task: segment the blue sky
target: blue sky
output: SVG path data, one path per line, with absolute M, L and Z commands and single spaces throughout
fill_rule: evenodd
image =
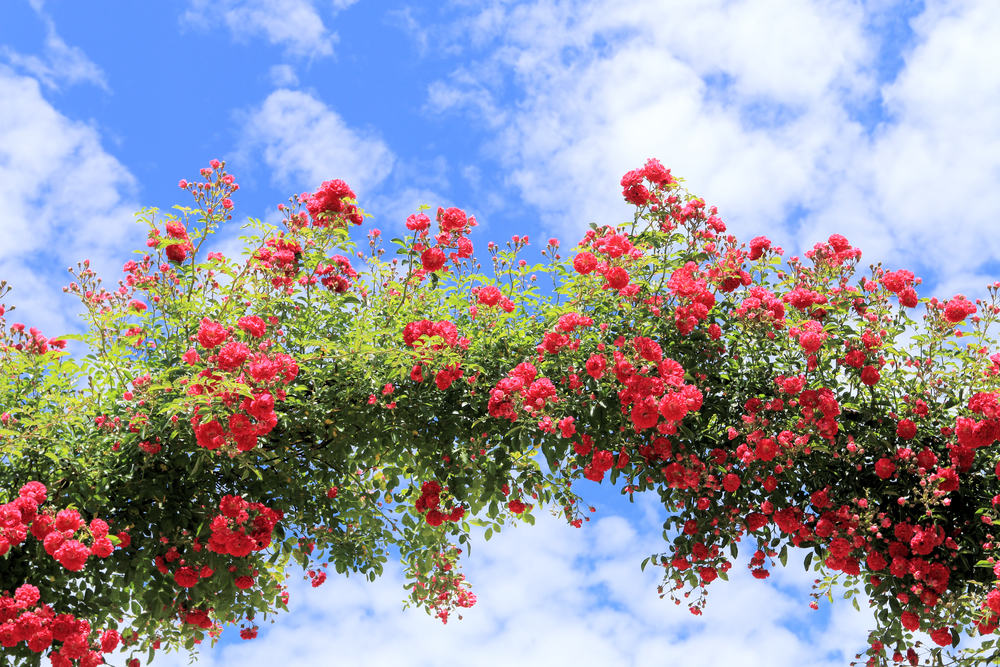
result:
M 14 285 L 15 318 L 54 336 L 77 328 L 76 306 L 61 293 L 66 267 L 86 257 L 111 277 L 145 235 L 131 215 L 141 207 L 182 204 L 176 184 L 215 158 L 226 159 L 238 180 L 237 215 L 270 218 L 278 203 L 331 177 L 348 180 L 377 227 L 392 233 L 419 204 L 462 206 L 480 219 L 479 238 L 499 240 L 517 234 L 574 242 L 590 222 L 615 223 L 628 216 L 617 186 L 621 174 L 656 156 L 713 205 L 741 240 L 765 233 L 790 252 L 800 252 L 836 231 L 864 250 L 866 260 L 913 270 L 925 279 L 923 294 L 982 296 L 1000 269 L 1000 4 L 987 2 L 638 0 L 420 1 L 390 0 L 181 0 L 145 3 L 4 0 L 0 7 L 0 277 Z M 794 565 L 763 583 L 741 575 L 713 584 L 708 611 L 700 620 L 656 596 L 656 575 L 639 573 L 638 562 L 661 546 L 662 511 L 647 499 L 629 508 L 601 489 L 593 522 L 578 532 L 546 519 L 478 546 L 465 567 L 481 600 L 465 619 L 442 628 L 419 612 L 401 612 L 402 580 L 396 568 L 374 585 L 352 579 L 293 589 L 293 610 L 247 645 L 228 635 L 223 647 L 202 655 L 203 666 L 326 663 L 334 656 L 342 664 L 524 664 L 843 665 L 862 645 L 868 617 L 843 603 L 809 613 L 810 576 Z M 187 664 L 167 657 L 157 664 Z

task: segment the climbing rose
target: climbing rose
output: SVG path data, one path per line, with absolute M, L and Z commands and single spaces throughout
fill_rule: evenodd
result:
M 52 556 L 68 570 L 76 572 L 83 569 L 87 559 L 90 555 L 90 550 L 83 544 L 76 540 L 66 540 L 56 551 Z
M 425 271 L 434 272 L 438 271 L 444 266 L 446 259 L 444 252 L 439 247 L 432 247 L 423 251 L 421 255 L 421 260 L 422 266 Z
M 740 487 L 741 481 L 739 477 L 735 474 L 729 473 L 724 477 L 723 482 L 723 486 L 726 491 L 730 492 L 734 492 Z
M 185 566 L 178 569 L 174 575 L 175 582 L 180 586 L 185 587 L 191 587 L 197 584 L 199 580 L 199 575 L 195 570 L 190 567 Z
M 467 222 L 467 217 L 465 211 L 454 207 L 451 207 L 445 210 L 441 216 L 441 228 L 446 231 L 458 231 L 464 228 Z
M 621 267 L 614 267 L 605 272 L 605 279 L 606 281 L 605 288 L 607 288 L 619 290 L 625 288 L 629 283 L 630 277 L 627 271 Z
M 218 357 L 218 365 L 221 370 L 226 371 L 234 371 L 240 368 L 249 356 L 250 350 L 243 343 L 232 341 L 223 346 L 219 352 Z
M 411 214 L 407 219 L 405 224 L 408 230 L 415 231 L 422 231 L 428 229 L 430 225 L 430 218 L 422 213 L 417 214 Z
M 895 471 L 895 464 L 890 459 L 883 457 L 878 460 L 875 465 L 876 474 L 883 479 L 887 479 L 891 477 Z
M 16 590 L 14 598 L 17 602 L 18 607 L 24 609 L 32 606 L 40 600 L 40 593 L 38 588 L 29 584 L 24 584 Z
M 68 531 L 75 532 L 83 525 L 83 521 L 78 511 L 73 509 L 64 509 L 58 513 L 54 524 L 56 529 L 62 531 Z
M 260 317 L 254 316 L 247 316 L 239 319 L 238 324 L 239 327 L 251 335 L 258 338 L 263 337 L 266 331 L 266 324 Z
M 912 439 L 916 434 L 916 426 L 912 420 L 908 419 L 903 419 L 898 423 L 896 432 L 899 437 L 906 440 Z
M 102 634 L 100 639 L 101 649 L 102 653 L 111 653 L 118 647 L 121 638 L 118 632 L 113 629 L 109 629 Z
M 950 646 L 952 643 L 952 635 L 950 629 L 947 627 L 936 629 L 930 633 L 930 635 L 933 641 L 940 646 Z
M 498 304 L 503 296 L 501 292 L 496 286 L 487 286 L 480 289 L 478 296 L 478 302 L 486 306 L 494 306 Z
M 198 341 L 201 346 L 207 349 L 213 349 L 221 344 L 226 340 L 227 334 L 225 329 L 221 324 L 215 323 L 207 318 L 203 318 L 197 335 Z
M 995 588 L 987 594 L 986 601 L 986 605 L 994 612 L 1000 614 L 1000 589 Z
M 868 365 L 863 368 L 861 375 L 861 381 L 868 386 L 872 386 L 878 383 L 880 379 L 880 374 L 878 370 L 872 366 Z
M 970 302 L 962 295 L 958 295 L 946 303 L 944 311 L 945 319 L 951 323 L 958 323 L 964 320 L 967 316 L 977 312 L 976 306 Z
M 586 275 L 592 272 L 597 267 L 598 261 L 596 257 L 592 253 L 584 251 L 577 254 L 573 261 L 573 265 L 576 271 L 581 274 Z
M 109 539 L 105 537 L 94 539 L 90 550 L 92 554 L 101 558 L 105 558 L 111 555 L 114 550 L 114 545 Z

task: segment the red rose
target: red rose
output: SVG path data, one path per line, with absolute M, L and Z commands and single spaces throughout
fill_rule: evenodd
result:
M 881 458 L 876 462 L 875 467 L 876 474 L 883 479 L 887 479 L 891 477 L 895 471 L 896 468 L 894 463 L 889 458 Z
M 607 270 L 604 275 L 606 282 L 604 288 L 619 290 L 625 288 L 629 283 L 630 277 L 627 271 L 621 267 L 614 267 Z
M 491 307 L 497 305 L 500 301 L 502 297 L 501 291 L 496 286 L 487 286 L 480 289 L 477 297 L 480 304 Z
M 413 214 L 408 217 L 405 224 L 408 230 L 415 231 L 422 231 L 428 229 L 430 225 L 430 218 L 422 213 L 417 214 Z
M 114 547 L 110 540 L 105 537 L 101 537 L 94 540 L 90 550 L 92 554 L 101 558 L 105 558 L 109 556 L 113 553 Z
M 741 486 L 741 480 L 736 474 L 730 473 L 723 478 L 723 486 L 726 491 L 730 492 L 734 492 Z
M 182 243 L 176 243 L 166 247 L 165 252 L 167 259 L 178 264 L 185 261 L 187 254 L 186 244 Z
M 251 335 L 258 338 L 262 337 L 266 331 L 266 323 L 260 317 L 254 316 L 247 316 L 239 319 L 238 324 L 239 327 Z
M 591 252 L 584 251 L 577 254 L 573 261 L 573 265 L 576 271 L 582 275 L 586 275 L 590 273 L 596 268 L 598 261 L 596 257 Z
M 424 251 L 421 255 L 422 266 L 425 271 L 434 272 L 438 271 L 444 266 L 446 259 L 444 252 L 439 247 L 432 247 Z
M 225 329 L 221 324 L 215 323 L 207 318 L 203 318 L 201 322 L 197 336 L 200 345 L 207 349 L 212 349 L 220 345 L 226 340 L 227 334 Z
M 877 551 L 873 551 L 868 554 L 866 561 L 866 563 L 869 569 L 876 572 L 881 571 L 885 568 L 887 563 L 881 554 Z
M 863 368 L 861 375 L 861 380 L 865 385 L 872 386 L 878 383 L 880 379 L 880 373 L 876 368 L 870 365 L 868 365 Z
M 199 575 L 193 568 L 185 566 L 180 568 L 175 572 L 174 577 L 175 582 L 180 586 L 187 588 L 192 587 L 198 583 L 199 579 Z
M 466 213 L 462 210 L 454 207 L 450 207 L 443 212 L 440 219 L 441 228 L 446 231 L 457 231 L 463 229 L 467 222 L 467 218 Z
M 939 628 L 931 632 L 930 635 L 933 641 L 940 646 L 950 646 L 952 643 L 952 634 L 950 628 L 946 627 L 942 628 Z

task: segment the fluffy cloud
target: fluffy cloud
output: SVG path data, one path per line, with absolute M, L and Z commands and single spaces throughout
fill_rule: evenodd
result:
M 16 289 L 5 301 L 18 304 L 16 320 L 37 325 L 47 334 L 65 333 L 75 328 L 69 319 L 74 306 L 71 298 L 60 295 L 60 287 L 70 280 L 64 269 L 82 259 L 91 259 L 95 269 L 106 274 L 121 267 L 109 258 L 123 256 L 129 242 L 142 238 L 132 219 L 137 206 L 129 197 L 135 183 L 126 168 L 102 148 L 99 135 L 91 126 L 71 120 L 58 112 L 42 97 L 38 82 L 34 78 L 20 76 L 0 64 L 0 176 L 0 208 L 5 214 L 0 230 L 0 278 L 6 279 Z
M 488 544 L 477 542 L 464 568 L 480 600 L 474 608 L 444 626 L 417 610 L 401 610 L 403 578 L 398 566 L 390 567 L 375 584 L 360 578 L 333 577 L 319 589 L 309 589 L 304 583 L 293 585 L 290 614 L 280 617 L 275 625 L 265 624 L 259 639 L 202 652 L 200 662 L 207 667 L 257 667 L 276 663 L 317 664 L 336 654 L 339 663 L 375 666 L 461 664 L 491 666 L 499 664 L 588 666 L 678 664 L 694 667 L 740 664 L 749 667 L 842 666 L 861 648 L 871 616 L 841 602 L 819 614 L 808 609 L 811 577 L 795 564 L 763 583 L 751 578 L 745 569 L 734 568 L 731 582 L 714 582 L 704 616 L 696 617 L 656 595 L 658 576 L 654 569 L 639 570 L 640 559 L 664 546 L 657 535 L 662 511 L 644 502 L 647 518 L 608 516 L 577 531 L 542 513 L 535 528 L 524 526 L 498 533 Z M 807 628 L 802 621 L 814 613 L 827 618 Z M 164 667 L 180 666 L 182 658 L 163 656 Z
M 844 233 L 871 257 L 921 266 L 939 281 L 963 282 L 959 274 L 1000 258 L 1000 244 L 989 231 L 1000 212 L 1000 127 L 994 120 L 1000 93 L 1000 72 L 996 68 L 1000 8 L 979 2 L 933 2 L 912 23 L 912 48 L 891 40 L 884 23 L 897 7 L 846 1 L 814 1 L 789 4 L 772 0 L 659 3 L 654 0 L 542 0 L 526 3 L 484 2 L 476 13 L 459 20 L 450 32 L 464 49 L 487 54 L 429 87 L 428 105 L 439 112 L 463 110 L 495 127 L 490 148 L 508 171 L 508 179 L 555 230 L 577 232 L 589 222 L 630 218 L 616 184 L 621 174 L 655 155 L 686 179 L 692 190 L 718 206 L 741 239 L 765 233 L 792 250 L 800 250 L 834 232 Z M 885 74 L 884 49 L 902 50 L 902 70 Z M 858 109 L 876 108 L 883 121 L 872 124 Z
M 832 143 L 856 143 L 858 131 L 837 104 L 839 89 L 872 86 L 859 67 L 868 49 L 857 18 L 849 7 L 829 7 L 818 4 L 683 2 L 668 6 L 646 0 L 623 2 L 595 0 L 581 3 L 553 1 L 517 5 L 498 17 L 495 7 L 467 27 L 474 41 L 484 42 L 493 30 L 504 44 L 483 64 L 457 72 L 450 81 L 431 88 L 431 101 L 441 107 L 471 98 L 508 111 L 496 143 L 516 185 L 557 226 L 579 226 L 593 220 L 614 220 L 626 215 L 616 183 L 622 174 L 655 154 L 704 194 L 756 231 L 777 218 L 817 179 L 817 150 Z M 486 93 L 496 67 L 512 70 L 522 96 L 516 107 Z M 483 88 L 473 90 L 470 79 Z
M 61 84 L 91 83 L 107 90 L 108 88 L 104 72 L 86 56 L 81 49 L 67 45 L 57 34 L 53 20 L 45 13 L 41 2 L 33 1 L 31 5 L 44 25 L 46 33 L 42 55 L 22 54 L 7 46 L 0 46 L 0 55 L 12 66 L 34 77 L 50 88 L 56 88 Z
M 942 277 L 956 279 L 1000 258 L 1000 240 L 995 233 L 1000 215 L 1000 129 L 996 111 L 1000 106 L 1000 71 L 993 65 L 1000 60 L 1000 43 L 996 38 L 1000 25 L 1000 6 L 990 3 L 934 2 L 913 24 L 918 41 L 899 76 L 881 92 L 891 119 L 878 129 L 869 151 L 862 154 L 868 168 L 852 179 L 854 188 L 871 187 L 866 199 L 873 214 L 868 218 L 892 234 L 894 257 L 919 256 L 925 265 L 942 264 Z M 981 292 L 983 282 L 974 286 Z
M 272 66 L 269 71 L 271 82 L 277 87 L 293 87 L 298 85 L 299 80 L 294 68 L 286 64 Z
M 238 41 L 247 41 L 252 38 L 263 37 L 273 44 L 284 46 L 288 53 L 295 56 L 321 57 L 333 55 L 333 46 L 338 40 L 337 34 L 327 29 L 313 0 L 191 0 L 190 8 L 183 14 L 182 21 L 205 28 L 223 22 Z M 355 0 L 336 0 L 332 4 L 335 12 L 354 4 Z
M 324 180 L 339 178 L 348 182 L 359 196 L 370 191 L 383 181 L 392 169 L 395 158 L 388 146 L 377 136 L 350 128 L 337 113 L 310 93 L 279 89 L 266 98 L 262 105 L 248 113 L 244 126 L 243 151 L 260 151 L 263 161 L 272 171 L 274 181 L 284 187 L 315 188 Z

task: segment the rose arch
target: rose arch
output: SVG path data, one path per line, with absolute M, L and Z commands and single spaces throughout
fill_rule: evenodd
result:
M 993 659 L 1000 609 L 994 521 L 1000 520 L 1000 353 L 991 329 L 999 314 L 994 283 L 986 300 L 918 297 L 919 279 L 906 269 L 861 264 L 861 251 L 839 234 L 792 258 L 763 236 L 741 244 L 712 206 L 692 195 L 656 159 L 622 177 L 623 196 L 636 209 L 631 221 L 592 229 L 572 247 L 549 239 L 537 264 L 528 263 L 526 236 L 473 249 L 475 218 L 456 208 L 417 211 L 406 220 L 407 236 L 389 239 L 371 227 L 359 247 L 348 233 L 366 218 L 349 186 L 337 179 L 283 203 L 281 228 L 249 220 L 242 258 L 211 252 L 210 236 L 231 220 L 238 184 L 217 160 L 181 188 L 194 202 L 172 214 L 142 211 L 149 239 L 118 276 L 103 280 L 83 261 L 65 290 L 83 304 L 86 332 L 55 338 L 16 322 L 0 307 L 0 645 L 18 664 L 97 665 L 111 651 L 126 650 L 132 666 L 162 650 L 191 647 L 235 624 L 244 640 L 255 638 L 260 620 L 287 607 L 289 569 L 301 566 L 316 587 L 332 573 L 378 577 L 391 551 L 402 554 L 409 600 L 445 622 L 477 602 L 459 564 L 474 531 L 492 532 L 553 507 L 575 528 L 583 525 L 588 484 L 613 483 L 626 495 L 655 493 L 669 513 L 663 550 L 641 564 L 663 570 L 662 592 L 700 614 L 711 582 L 729 577 L 740 547 L 751 555 L 749 573 L 761 580 L 796 547 L 820 579 L 817 598 L 841 584 L 870 598 L 876 616 L 862 663 L 916 665 L 922 652 L 937 660 L 964 634 L 979 638 L 953 659 L 966 665 Z

